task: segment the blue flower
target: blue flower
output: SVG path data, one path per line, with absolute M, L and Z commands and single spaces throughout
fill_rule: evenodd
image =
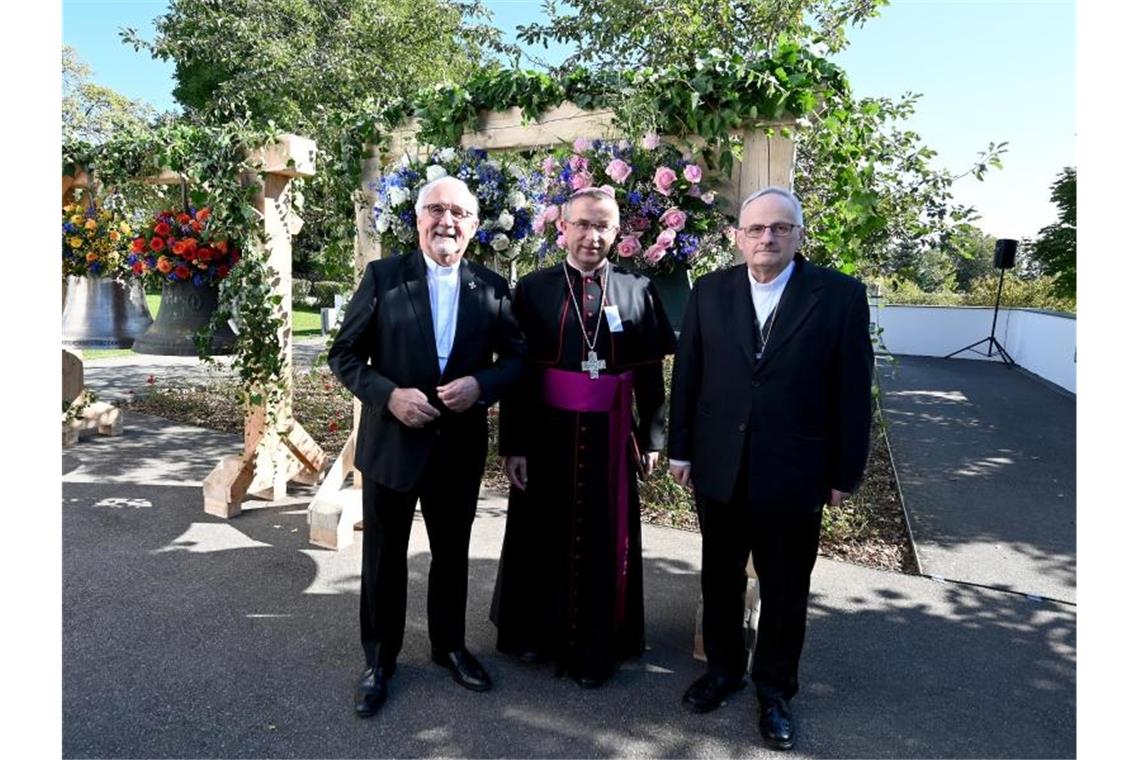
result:
M 477 231 L 476 236 L 480 244 L 486 245 L 489 244 L 493 236 L 492 230 L 486 229 L 481 229 Z
M 628 196 L 628 200 L 631 205 L 639 205 L 642 201 L 642 194 L 637 191 L 631 191 Z
M 194 274 L 192 278 L 193 285 L 198 287 L 202 287 L 206 282 L 206 276 L 200 272 Z

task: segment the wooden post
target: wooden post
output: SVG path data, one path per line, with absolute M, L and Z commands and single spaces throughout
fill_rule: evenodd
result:
M 207 513 L 227 518 L 240 514 L 242 499 L 248 494 L 265 499 L 279 499 L 285 496 L 288 482 L 295 480 L 311 484 L 318 481 L 326 459 L 322 449 L 292 416 L 292 377 L 291 274 L 292 236 L 299 232 L 303 222 L 291 211 L 292 179 L 315 175 L 316 144 L 311 140 L 288 134 L 277 143 L 262 149 L 253 156 L 259 173 L 242 178 L 246 182 L 261 183 L 255 202 L 263 227 L 273 294 L 281 298 L 279 314 L 283 317 L 283 325 L 277 337 L 283 365 L 282 390 L 273 410 L 261 405 L 246 409 L 244 450 L 242 456 L 224 456 L 203 484 L 204 509 Z

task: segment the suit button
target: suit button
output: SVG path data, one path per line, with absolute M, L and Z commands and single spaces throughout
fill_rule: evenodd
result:
M 743 433 L 746 429 L 746 425 L 742 422 L 738 427 L 738 431 Z
M 760 386 L 760 382 L 754 379 L 751 383 L 752 387 L 758 387 Z

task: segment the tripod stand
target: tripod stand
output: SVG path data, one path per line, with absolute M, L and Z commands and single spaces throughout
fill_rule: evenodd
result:
M 1009 354 L 995 337 L 996 324 L 1004 279 L 1005 268 L 1000 268 L 999 286 L 995 303 L 991 332 L 989 336 L 947 355 L 943 358 L 951 358 L 962 352 L 971 351 L 981 354 L 980 350 L 974 349 L 981 344 L 987 344 L 986 357 L 992 357 L 995 347 L 999 354 L 1003 363 L 1008 369 L 1017 366 Z

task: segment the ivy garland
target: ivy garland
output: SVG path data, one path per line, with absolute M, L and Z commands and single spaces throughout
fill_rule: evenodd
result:
M 714 49 L 692 65 L 618 72 L 575 69 L 556 78 L 550 74 L 510 69 L 480 71 L 465 83 L 435 86 L 408 100 L 396 100 L 357 118 L 350 131 L 358 146 L 383 144 L 385 130 L 393 129 L 412 116 L 419 119 L 417 139 L 421 144 L 441 147 L 458 146 L 463 132 L 477 129 L 481 112 L 520 108 L 525 121 L 535 120 L 545 111 L 568 100 L 584 110 L 613 109 L 618 131 L 631 136 L 648 131 L 701 139 L 707 164 L 728 173 L 734 157 L 733 131 L 758 122 L 791 122 L 810 115 L 832 98 L 850 96 L 846 75 L 839 67 L 789 39 L 782 39 L 764 56 L 750 60 Z

